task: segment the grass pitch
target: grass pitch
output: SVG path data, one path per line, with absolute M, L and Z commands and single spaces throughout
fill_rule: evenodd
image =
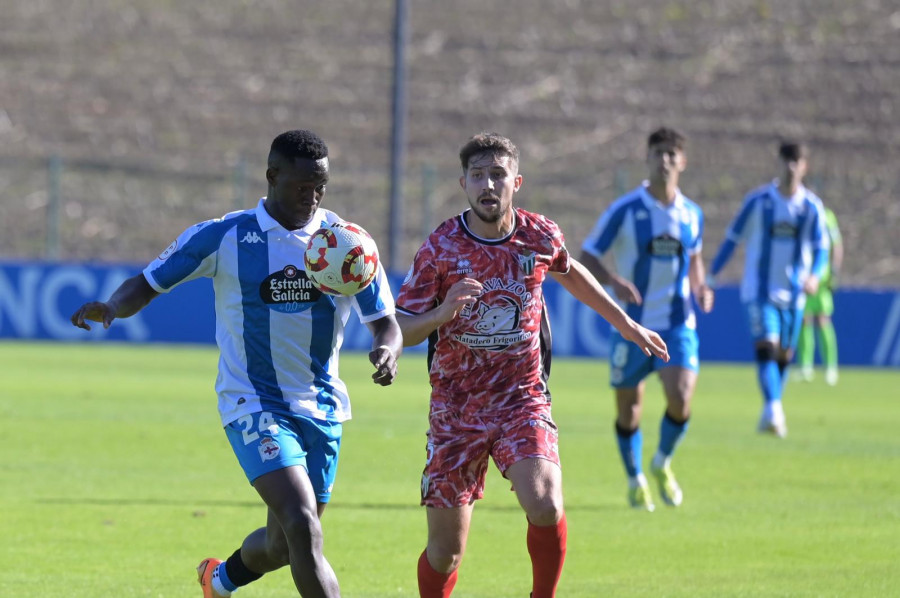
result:
M 613 407 L 605 363 L 555 359 L 553 367 L 554 414 L 560 429 L 570 548 L 559 592 L 562 598 L 628 597 L 893 596 L 900 594 L 900 402 L 900 371 L 843 369 L 839 387 L 789 381 L 785 401 L 790 433 L 786 441 L 757 435 L 754 430 L 760 404 L 752 366 L 703 365 L 691 426 L 673 464 L 686 495 L 683 507 L 670 510 L 657 499 L 656 513 L 635 512 L 626 507 L 624 478 L 612 434 Z M 3 432 L 0 478 L 1 596 L 13 598 L 200 597 L 193 569 L 203 556 L 229 556 L 247 533 L 264 522 L 264 507 L 243 476 L 219 426 L 213 387 L 217 356 L 214 348 L 0 343 L 0 416 Z M 401 360 L 401 379 L 388 389 L 372 385 L 363 355 L 345 355 L 340 365 L 353 395 L 354 420 L 347 424 L 334 498 L 325 515 L 326 551 L 347 598 L 416 597 L 415 564 L 425 542 L 425 518 L 417 498 L 423 462 L 428 393 L 423 354 L 409 354 Z M 492 468 L 485 499 L 476 506 L 472 532 L 454 598 L 525 598 L 531 586 L 524 517 L 507 483 Z M 240 598 L 285 598 L 297 595 L 285 568 L 239 591 Z M 644 415 L 645 463 L 655 448 L 663 401 L 657 381 L 650 380 Z

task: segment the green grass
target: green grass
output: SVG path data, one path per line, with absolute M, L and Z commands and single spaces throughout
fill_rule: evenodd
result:
M 633 512 L 625 506 L 625 485 L 612 434 L 613 407 L 604 363 L 557 359 L 551 379 L 561 440 L 569 534 L 569 553 L 560 588 L 561 597 L 896 596 L 900 585 L 900 431 L 899 372 L 887 370 L 843 370 L 839 387 L 789 382 L 785 404 L 791 433 L 784 442 L 754 433 L 760 403 L 750 366 L 705 365 L 700 378 L 691 428 L 674 462 L 686 499 L 678 510 L 658 506 L 656 513 Z M 229 556 L 247 533 L 264 522 L 265 509 L 243 477 L 218 423 L 213 388 L 217 356 L 213 348 L 0 343 L 0 420 L 3 429 L 0 467 L 1 596 L 14 598 L 83 597 L 200 597 L 192 569 L 204 556 Z M 401 360 L 401 378 L 393 388 L 369 385 L 367 365 L 359 355 L 346 355 L 341 366 L 354 394 L 354 420 L 346 426 L 341 465 L 333 500 L 325 516 L 326 550 L 347 598 L 416 596 L 415 563 L 425 543 L 424 513 L 418 505 L 418 484 L 423 463 L 428 391 L 422 354 L 410 354 Z M 524 518 L 507 483 L 492 468 L 485 499 L 476 506 L 471 536 L 455 598 L 526 598 L 531 585 Z M 297 595 L 285 568 L 240 591 L 240 598 L 284 598 Z M 646 458 L 655 446 L 662 401 L 658 383 L 650 381 L 644 420 Z

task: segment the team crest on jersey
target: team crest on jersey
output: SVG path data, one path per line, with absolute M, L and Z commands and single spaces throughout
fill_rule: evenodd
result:
M 529 251 L 525 253 L 517 255 L 517 257 L 520 267 L 526 276 L 530 276 L 534 272 L 536 260 L 536 253 Z
M 468 274 L 473 272 L 471 265 L 471 261 L 466 258 L 460 258 L 457 260 L 456 271 L 457 274 Z
M 321 298 L 322 293 L 314 287 L 304 271 L 293 265 L 288 265 L 283 269 L 273 273 L 263 280 L 259 290 L 261 299 L 271 310 L 283 313 L 294 313 L 308 309 Z
M 773 238 L 787 238 L 794 239 L 797 235 L 797 229 L 790 221 L 780 221 L 773 224 L 771 232 Z
M 674 257 L 680 255 L 684 249 L 680 240 L 668 234 L 664 234 L 654 238 L 650 241 L 649 250 L 650 255 L 657 257 Z
M 471 332 L 455 335 L 455 339 L 473 349 L 484 349 L 496 351 L 505 349 L 511 345 L 531 338 L 532 332 L 521 330 L 521 314 L 524 308 L 531 304 L 532 296 L 521 282 L 509 280 L 505 281 L 495 278 L 484 282 L 482 294 L 475 309 L 468 305 L 461 311 L 460 316 L 474 321 Z

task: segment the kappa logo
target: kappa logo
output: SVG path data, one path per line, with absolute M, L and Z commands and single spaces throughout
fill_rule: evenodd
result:
M 645 219 L 649 218 L 649 214 L 646 211 L 642 210 L 637 210 L 635 214 L 635 219 L 638 220 L 645 220 Z
M 265 240 L 261 237 L 254 231 L 248 231 L 245 235 L 239 242 L 246 243 L 253 243 L 251 244 L 260 243 L 265 243 Z

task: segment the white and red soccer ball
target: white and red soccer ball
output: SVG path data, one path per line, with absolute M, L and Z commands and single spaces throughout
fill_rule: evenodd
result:
M 377 246 L 372 237 L 360 226 L 349 222 L 335 222 L 319 229 L 311 235 L 304 253 L 304 263 L 308 278 L 316 288 L 327 294 L 350 296 L 354 295 L 369 285 L 377 275 L 378 259 Z

